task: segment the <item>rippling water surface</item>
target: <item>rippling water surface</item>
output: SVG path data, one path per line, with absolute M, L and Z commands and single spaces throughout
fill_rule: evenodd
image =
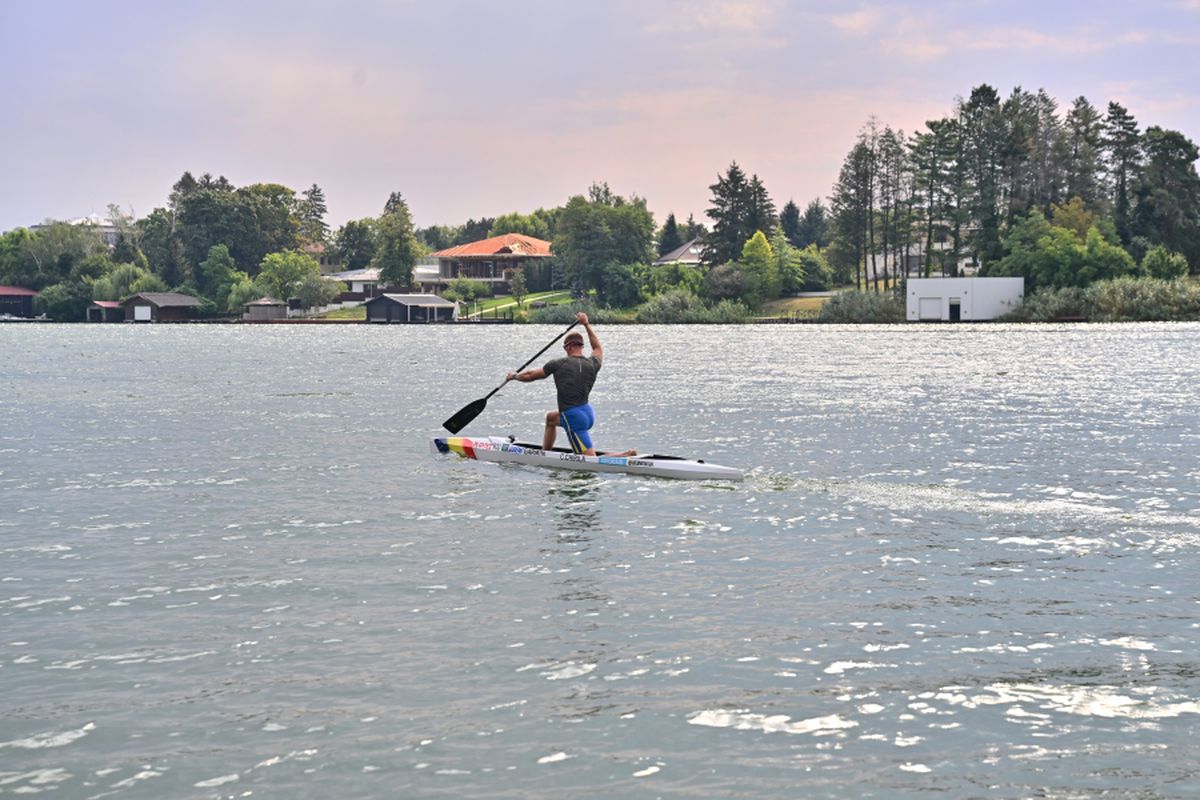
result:
M 0 793 L 74 798 L 269 797 L 1193 797 L 1200 795 L 1200 649 L 1197 566 L 1200 549 L 1200 325 L 601 328 L 608 358 L 594 394 L 599 445 L 696 456 L 750 470 L 744 484 L 700 484 L 478 464 L 429 453 L 428 438 L 453 411 L 485 393 L 559 331 L 548 327 L 0 326 Z M 507 387 L 465 433 L 538 435 L 550 384 Z

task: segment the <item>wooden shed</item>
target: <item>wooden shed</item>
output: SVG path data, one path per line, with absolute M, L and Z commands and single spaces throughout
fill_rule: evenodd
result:
M 254 322 L 266 322 L 288 318 L 288 304 L 284 301 L 274 298 L 267 297 L 252 301 L 245 306 L 246 310 L 243 316 L 243 321 Z
M 168 293 L 139 293 L 124 301 L 125 320 L 135 322 L 169 322 L 190 320 L 195 318 L 200 302 L 197 298 L 185 294 L 166 292 Z
M 458 307 L 456 303 L 432 294 L 383 294 L 368 301 L 364 304 L 367 310 L 367 321 L 374 323 L 414 323 L 453 322 L 457 317 Z
M 119 301 L 94 301 L 87 307 L 87 322 L 120 322 L 124 320 L 125 316 L 124 308 Z
M 38 293 L 34 290 L 13 286 L 0 286 L 0 316 L 8 316 L 30 318 L 34 317 L 33 301 Z

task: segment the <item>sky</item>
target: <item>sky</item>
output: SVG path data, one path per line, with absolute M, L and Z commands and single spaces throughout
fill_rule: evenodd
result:
M 929 0 L 921 2 L 839 2 L 816 0 L 207 0 L 146 1 L 0 0 L 0 230 L 106 212 L 109 203 L 138 218 L 165 204 L 172 185 L 186 171 L 225 176 L 236 185 L 278 182 L 300 192 L 315 183 L 324 190 L 331 225 L 380 214 L 390 191 L 402 192 L 419 227 L 557 206 L 601 181 L 619 195 L 644 197 L 660 225 L 668 213 L 705 222 L 713 182 L 733 161 L 762 180 L 778 206 L 828 197 L 844 156 L 869 118 L 910 133 L 951 112 L 956 100 L 985 82 L 1005 96 L 1015 88 L 1044 89 L 1065 108 L 1081 94 L 1103 111 L 1111 100 L 1126 106 L 1143 128 L 1156 124 L 1200 141 L 1200 0 Z

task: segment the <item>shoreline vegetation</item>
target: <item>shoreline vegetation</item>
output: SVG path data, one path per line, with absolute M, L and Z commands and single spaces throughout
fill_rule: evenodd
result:
M 92 302 L 120 302 L 139 294 L 171 292 L 199 300 L 197 316 L 210 321 L 239 315 L 254 301 L 269 298 L 312 313 L 363 294 L 325 276 L 374 269 L 386 292 L 432 291 L 468 307 L 523 321 L 558 323 L 579 307 L 601 322 L 712 324 L 760 322 L 898 323 L 906 320 L 904 287 L 909 277 L 1018 277 L 1024 280 L 1024 301 L 1004 321 L 1198 320 L 1200 264 L 1200 148 L 1181 132 L 1140 123 L 1116 101 L 1098 108 L 1081 95 L 1064 109 L 1046 92 L 1015 88 L 1006 96 L 983 83 L 955 100 L 949 113 L 908 134 L 869 117 L 850 148 L 827 198 L 777 208 L 763 180 L 732 161 L 712 184 L 704 222 L 668 214 L 660 227 L 642 196 L 622 196 L 600 181 L 556 207 L 418 228 L 402 193 L 391 191 L 380 215 L 329 228 L 324 192 L 316 183 L 302 192 L 272 182 L 235 186 L 223 176 L 182 174 L 162 206 L 139 220 L 110 205 L 108 218 L 77 224 L 50 221 L 0 234 L 0 297 L 36 294 L 33 311 L 55 321 L 83 321 Z M 421 259 L 511 233 L 537 240 L 537 251 L 502 251 L 491 261 L 436 257 L 455 279 L 416 269 Z M 356 319 L 356 311 L 328 314 L 325 320 Z

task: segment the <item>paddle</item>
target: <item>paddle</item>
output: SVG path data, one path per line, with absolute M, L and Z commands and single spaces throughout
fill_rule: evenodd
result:
M 451 433 L 457 433 L 473 420 L 485 409 L 488 399 L 505 386 L 508 381 L 507 380 L 482 398 L 474 401 L 461 409 L 441 425 Z M 519 373 L 540 356 L 579 323 L 575 321 L 514 372 Z

